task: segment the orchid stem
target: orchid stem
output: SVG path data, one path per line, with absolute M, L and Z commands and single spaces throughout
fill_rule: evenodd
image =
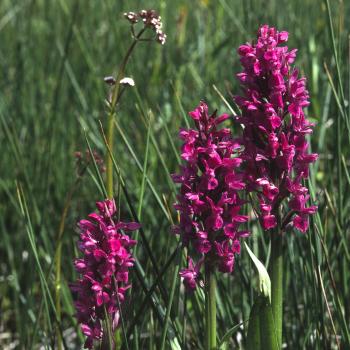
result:
M 281 349 L 282 341 L 282 327 L 283 305 L 283 262 L 282 235 L 276 229 L 271 236 L 271 256 L 270 267 L 271 289 L 271 300 L 272 312 L 277 338 L 278 344 L 278 348 Z
M 216 350 L 216 283 L 215 274 L 212 270 L 208 263 L 206 263 L 205 270 L 205 302 L 206 324 L 206 350 Z
M 247 335 L 246 349 L 249 350 L 261 350 L 261 342 L 260 337 L 261 339 L 260 330 L 260 316 L 261 302 L 261 298 L 258 298 L 255 302 L 251 310 L 249 318 L 248 332 Z
M 271 305 L 269 300 L 265 297 L 260 297 L 260 350 L 280 350 L 281 348 L 278 342 L 278 330 L 275 325 L 273 313 Z

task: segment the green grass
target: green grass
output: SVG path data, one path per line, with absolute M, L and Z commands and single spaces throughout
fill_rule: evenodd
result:
M 93 163 L 77 185 L 74 152 L 90 147 L 102 154 L 107 153 L 99 122 L 106 126 L 107 112 L 104 102 L 107 91 L 103 77 L 115 73 L 130 42 L 129 25 L 122 15 L 126 11 L 152 7 L 160 12 L 168 38 L 165 47 L 144 42 L 138 46 L 127 68 L 127 75 L 134 78 L 136 86 L 126 92 L 119 107 L 115 128 L 114 168 L 120 179 L 114 193 L 120 193 L 121 215 L 125 220 L 140 218 L 144 227 L 138 237 L 137 262 L 132 274 L 133 287 L 128 296 L 123 317 L 125 333 L 121 332 L 120 339 L 127 337 L 129 349 L 159 349 L 163 340 L 165 348 L 202 349 L 204 345 L 204 291 L 186 297 L 177 275 L 178 241 L 169 231 L 177 216 L 171 204 L 175 201 L 175 187 L 168 176 L 179 169 L 178 127 L 189 124 L 186 114 L 202 99 L 221 112 L 229 110 L 223 99 L 237 112 L 230 96 L 240 89 L 234 76 L 240 69 L 236 49 L 238 45 L 253 38 L 259 25 L 266 23 L 290 31 L 289 46 L 299 48 L 296 64 L 307 77 L 312 102 L 307 113 L 317 125 L 310 141 L 312 149 L 321 155 L 311 172 L 310 189 L 320 208 L 307 235 L 288 231 L 284 260 L 284 320 L 283 339 L 289 349 L 350 349 L 350 175 L 350 68 L 349 45 L 350 5 L 347 1 L 272 0 L 263 5 L 259 0 L 148 1 L 90 0 L 1 0 L 0 5 L 0 199 L 0 349 L 15 343 L 18 349 L 52 348 L 60 335 L 66 348 L 75 349 L 82 344 L 83 338 L 76 325 L 69 283 L 76 278 L 71 259 L 78 256 L 76 222 L 94 209 L 94 202 L 103 198 L 103 186 Z M 233 276 L 217 276 L 217 326 L 219 341 L 226 334 L 230 347 L 238 348 L 246 336 L 246 327 L 257 281 L 247 252 L 243 249 Z M 261 261 L 269 260 L 268 238 L 259 229 L 256 222 L 251 222 L 253 234 L 247 243 Z M 56 258 L 61 245 L 60 310 L 55 302 Z M 62 231 L 60 225 L 69 192 L 73 192 Z

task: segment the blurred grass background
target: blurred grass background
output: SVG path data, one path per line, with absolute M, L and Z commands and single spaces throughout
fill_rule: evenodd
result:
M 76 278 L 71 260 L 78 255 L 75 243 L 77 239 L 76 222 L 94 209 L 94 202 L 102 197 L 95 183 L 93 166 L 83 178 L 72 196 L 62 236 L 58 234 L 67 196 L 76 179 L 74 151 L 87 149 L 84 128 L 91 147 L 104 155 L 105 149 L 98 122 L 106 123 L 105 98 L 108 90 L 102 78 L 114 74 L 130 42 L 129 25 L 122 12 L 152 8 L 160 13 L 168 37 L 165 47 L 144 42 L 138 46 L 127 68 L 127 75 L 134 78 L 136 86 L 125 93 L 119 108 L 114 156 L 125 183 L 124 192 L 118 188 L 123 219 L 131 219 L 136 212 L 144 228 L 137 250 L 139 265 L 132 279 L 133 285 L 124 314 L 129 349 L 158 349 L 174 271 L 173 254 L 178 243 L 168 230 L 177 216 L 172 208 L 175 190 L 169 175 L 179 169 L 177 132 L 180 126 L 186 126 L 186 112 L 192 109 L 204 98 L 213 109 L 228 110 L 213 84 L 234 109 L 231 96 L 240 90 L 234 75 L 241 70 L 236 49 L 243 42 L 254 39 L 259 26 L 265 23 L 290 32 L 289 46 L 299 50 L 296 64 L 307 77 L 312 102 L 307 114 L 317 124 L 311 140 L 313 151 L 320 153 L 320 159 L 312 170 L 311 190 L 319 206 L 319 216 L 314 216 L 309 234 L 288 233 L 285 261 L 284 345 L 289 349 L 350 349 L 350 277 L 349 233 L 350 228 L 349 125 L 349 45 L 350 3 L 338 0 L 323 1 L 311 0 L 274 0 L 263 2 L 256 0 L 130 1 L 111 0 L 1 0 L 0 7 L 0 199 L 0 347 L 6 349 L 53 349 L 58 334 L 63 335 L 64 347 L 78 349 L 83 339 L 76 326 L 68 283 Z M 219 278 L 218 332 L 221 339 L 228 329 L 248 319 L 253 300 L 255 280 L 248 255 L 243 251 L 233 276 Z M 202 292 L 186 297 L 177 279 L 168 333 L 168 348 L 201 349 L 203 345 Z M 253 221 L 249 245 L 261 260 L 268 262 L 268 240 Z M 55 308 L 55 253 L 62 240 L 61 311 Z M 245 327 L 234 327 L 230 335 L 228 348 L 240 348 L 245 336 Z

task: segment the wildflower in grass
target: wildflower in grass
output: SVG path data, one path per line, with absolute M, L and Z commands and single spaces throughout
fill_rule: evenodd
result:
M 134 25 L 139 22 L 143 22 L 144 26 L 152 29 L 156 35 L 156 41 L 163 45 L 165 44 L 166 38 L 166 34 L 163 32 L 162 27 L 161 16 L 159 16 L 155 10 L 142 10 L 137 13 L 131 12 L 124 13 L 125 18 L 130 22 L 132 26 L 132 31 Z
M 243 201 L 239 196 L 238 191 L 244 189 L 245 185 L 241 174 L 236 170 L 243 160 L 237 155 L 241 145 L 232 137 L 230 129 L 224 128 L 218 129 L 218 125 L 230 117 L 226 113 L 218 117 L 215 112 L 209 116 L 207 105 L 202 101 L 194 111 L 189 113 L 195 124 L 195 129 L 181 129 L 180 138 L 184 141 L 181 157 L 186 161 L 186 165 L 182 166 L 180 174 L 173 175 L 174 182 L 182 184 L 175 208 L 180 212 L 180 224 L 174 227 L 174 232 L 180 234 L 183 244 L 192 248 L 196 255 L 202 257 L 196 265 L 190 258 L 188 268 L 181 271 L 180 275 L 184 278 L 185 285 L 190 289 L 195 289 L 198 281 L 200 269 L 205 256 L 205 264 L 220 270 L 218 271 L 231 273 L 234 266 L 234 256 L 240 252 L 240 238 L 248 236 L 248 231 L 240 231 L 240 225 L 247 221 L 247 217 L 240 214 Z
M 297 69 L 292 65 L 296 57 L 297 49 L 289 50 L 287 46 L 283 45 L 288 39 L 288 33 L 284 31 L 278 32 L 275 28 L 264 25 L 259 29 L 256 43 L 241 45 L 238 50 L 244 71 L 237 75 L 243 89 L 244 95 L 235 97 L 236 102 L 242 111 L 242 116 L 237 118 L 238 122 L 244 125 L 243 137 L 244 151 L 242 157 L 245 163 L 246 178 L 248 191 L 255 192 L 259 201 L 259 215 L 263 228 L 267 230 L 277 226 L 279 219 L 283 229 L 288 223 L 304 233 L 309 227 L 309 215 L 316 212 L 317 206 L 306 206 L 309 198 L 308 190 L 303 184 L 303 180 L 309 177 L 309 165 L 317 159 L 317 154 L 308 152 L 308 143 L 305 137 L 312 132 L 313 124 L 308 121 L 304 113 L 304 108 L 309 105 L 309 96 L 306 86 L 306 77 L 300 77 Z M 283 218 L 279 218 L 277 213 L 282 202 L 285 198 L 291 198 L 288 204 L 290 212 Z
M 82 276 L 71 287 L 72 291 L 76 293 L 77 297 L 75 303 L 77 318 L 83 333 L 87 337 L 85 348 L 92 348 L 94 340 L 102 340 L 104 333 L 102 322 L 107 314 L 112 323 L 112 331 L 117 327 L 120 315 L 119 305 L 125 299 L 125 292 L 130 286 L 128 282 L 128 269 L 134 265 L 134 260 L 130 251 L 131 247 L 137 243 L 122 231 L 132 231 L 137 229 L 141 226 L 136 222 L 126 223 L 116 220 L 116 207 L 113 199 L 95 203 L 99 213 L 92 213 L 86 219 L 79 221 L 80 237 L 78 247 L 83 252 L 83 257 L 75 260 L 76 271 Z
M 108 109 L 108 115 L 106 131 L 106 141 L 109 151 L 113 154 L 114 144 L 115 113 L 120 100 L 124 93 L 126 88 L 136 85 L 133 79 L 125 76 L 127 69 L 127 65 L 134 49 L 139 42 L 147 42 L 154 41 L 164 45 L 166 40 L 166 35 L 163 31 L 161 17 L 153 10 L 142 10 L 137 13 L 133 12 L 124 13 L 125 18 L 129 21 L 132 38 L 133 39 L 122 60 L 116 78 L 112 76 L 107 76 L 104 80 L 110 87 L 106 101 Z M 113 175 L 113 157 L 108 151 L 106 157 L 106 187 L 108 199 L 113 197 L 114 184 Z M 154 34 L 151 36 L 145 34 L 150 32 Z

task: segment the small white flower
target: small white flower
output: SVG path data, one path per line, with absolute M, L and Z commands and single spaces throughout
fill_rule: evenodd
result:
M 135 83 L 133 79 L 129 77 L 126 77 L 122 79 L 121 78 L 120 83 L 122 85 L 135 86 Z

